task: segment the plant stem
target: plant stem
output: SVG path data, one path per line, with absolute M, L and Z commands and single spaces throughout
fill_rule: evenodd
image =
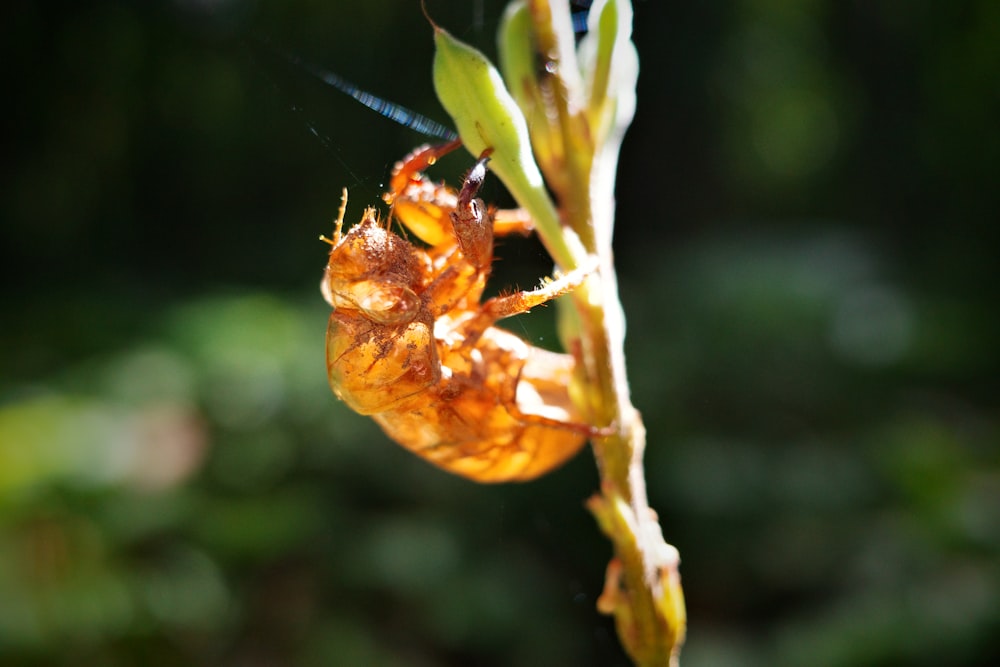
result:
M 624 355 L 624 316 L 620 302 L 611 243 L 614 214 L 614 164 L 601 163 L 607 160 L 617 161 L 617 146 L 608 151 L 597 148 L 583 107 L 584 97 L 578 67 L 566 3 L 546 0 L 528 0 L 538 53 L 542 56 L 548 76 L 539 83 L 548 88 L 543 98 L 555 107 L 547 115 L 558 126 L 552 129 L 561 134 L 565 158 L 560 179 L 567 187 L 560 194 L 559 206 L 563 224 L 575 232 L 589 254 L 598 256 L 598 274 L 573 296 L 580 324 L 578 341 L 587 378 L 589 407 L 594 424 L 609 427 L 610 433 L 592 440 L 601 480 L 601 492 L 588 500 L 588 506 L 613 545 L 615 555 L 609 567 L 606 587 L 598 603 L 599 610 L 615 616 L 620 639 L 635 663 L 644 666 L 676 665 L 687 622 L 678 572 L 678 551 L 665 543 L 655 512 L 648 505 L 643 465 L 646 432 L 640 415 L 631 402 Z

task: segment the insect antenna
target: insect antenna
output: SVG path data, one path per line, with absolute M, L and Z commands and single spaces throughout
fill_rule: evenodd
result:
M 319 239 L 324 242 L 334 247 L 338 246 L 342 239 L 342 232 L 348 199 L 348 191 L 345 186 L 342 190 L 341 204 L 338 209 L 338 215 L 336 219 L 333 239 L 329 239 L 324 235 L 320 235 Z

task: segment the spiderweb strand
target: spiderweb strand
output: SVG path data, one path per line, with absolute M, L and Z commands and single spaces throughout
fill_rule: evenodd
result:
M 350 96 L 367 107 L 407 128 L 425 135 L 451 141 L 457 139 L 458 135 L 451 129 L 410 109 L 376 96 L 361 89 L 342 77 L 287 52 L 280 53 L 289 63 L 302 69 L 325 83 Z

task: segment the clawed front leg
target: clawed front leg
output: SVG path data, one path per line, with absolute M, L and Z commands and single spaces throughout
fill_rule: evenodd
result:
M 453 228 L 460 248 L 464 257 L 479 271 L 488 273 L 493 258 L 493 227 L 491 217 L 483 201 L 476 196 L 485 179 L 486 167 L 491 151 L 486 150 L 465 177 L 454 211 L 450 215 Z

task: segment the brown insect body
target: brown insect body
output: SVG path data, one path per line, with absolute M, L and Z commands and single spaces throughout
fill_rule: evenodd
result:
M 580 285 L 587 272 L 576 271 L 534 290 L 481 299 L 493 257 L 493 233 L 527 232 L 532 226 L 523 216 L 506 216 L 499 225 L 476 194 L 483 180 L 488 157 L 483 155 L 470 172 L 460 192 L 428 182 L 419 172 L 458 143 L 418 149 L 396 165 L 387 198 L 397 219 L 428 245 L 422 248 L 393 233 L 368 208 L 360 223 L 342 235 L 342 208 L 321 289 L 333 309 L 327 335 L 328 376 L 335 394 L 357 412 L 371 416 L 389 436 L 403 446 L 444 469 L 484 483 L 532 479 L 563 463 L 581 448 L 590 430 L 568 394 L 575 361 L 570 355 L 543 350 L 494 325 L 498 319 L 526 311 Z

